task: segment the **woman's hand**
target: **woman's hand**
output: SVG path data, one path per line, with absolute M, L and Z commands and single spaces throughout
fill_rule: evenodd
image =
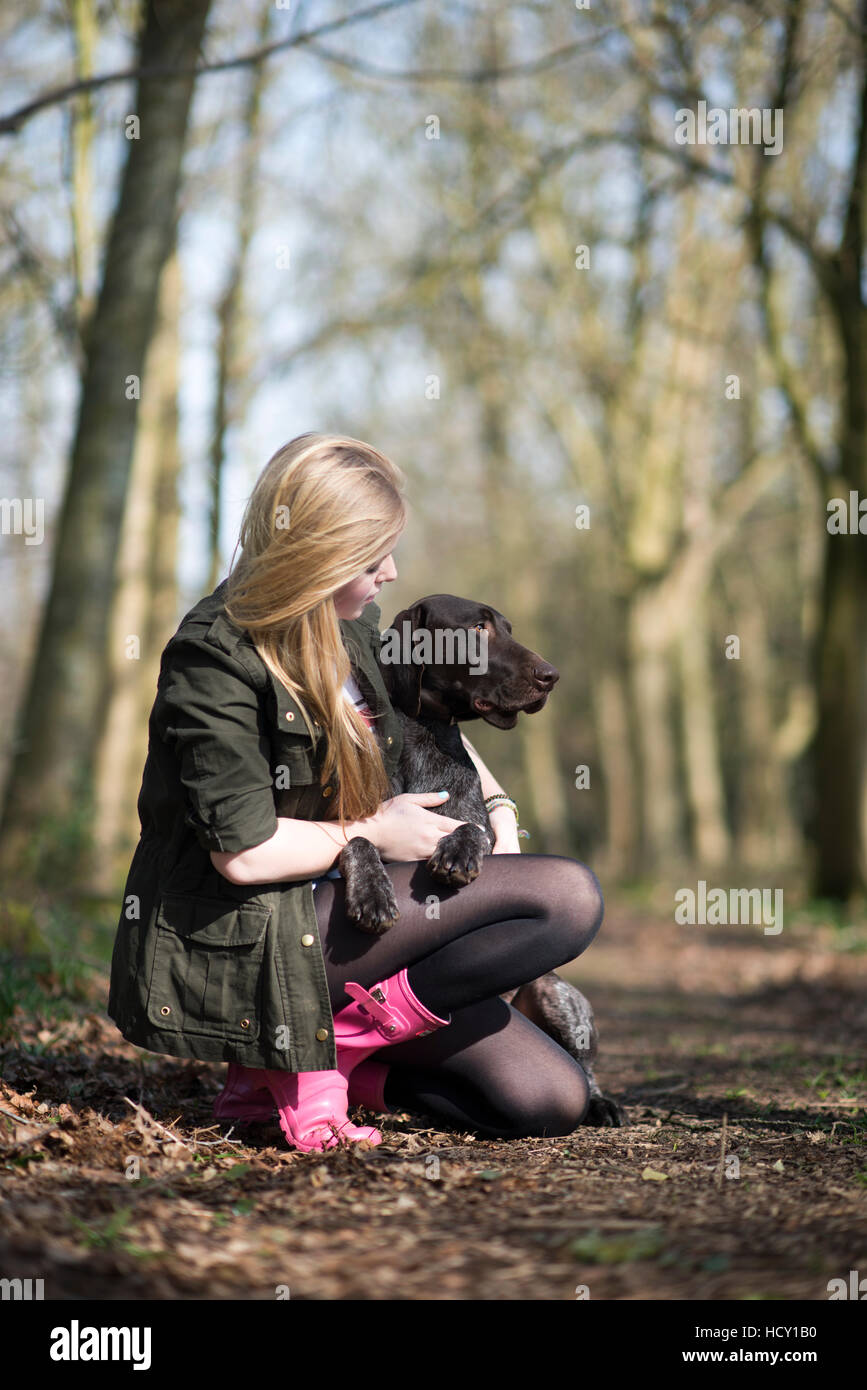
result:
M 489 820 L 495 836 L 495 843 L 491 853 L 496 854 L 521 854 L 520 841 L 517 833 L 518 825 L 514 812 L 508 805 L 499 805 L 489 812 Z
M 384 801 L 375 815 L 360 823 L 359 831 L 377 847 L 383 860 L 401 862 L 429 859 L 440 839 L 465 823 L 430 811 L 426 807 L 444 805 L 448 796 L 428 792 L 415 794 L 403 793 Z

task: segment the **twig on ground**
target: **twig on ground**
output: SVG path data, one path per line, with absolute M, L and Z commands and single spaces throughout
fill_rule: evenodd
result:
M 721 1146 L 719 1166 L 716 1180 L 717 1188 L 721 1189 L 724 1173 L 725 1156 L 726 1152 L 728 1115 L 724 1111 L 721 1135 Z
M 0 1113 L 11 1119 L 17 1124 L 23 1127 L 32 1129 L 36 1131 L 29 1138 L 21 1140 L 14 1138 L 12 1142 L 15 1148 L 21 1150 L 41 1140 L 62 1127 L 62 1120 L 46 1126 L 35 1123 L 24 1117 L 15 1114 L 0 1107 Z
M 16 1123 L 30 1127 L 30 1128 L 47 1130 L 57 1128 L 57 1124 L 49 1126 L 40 1126 L 37 1122 L 29 1120 L 21 1115 L 7 1110 L 3 1107 L 0 1107 L 0 1113 L 15 1121 Z
M 640 1087 L 632 1087 L 631 1091 L 635 1093 L 639 1101 L 643 1101 L 653 1097 L 664 1096 L 676 1093 L 683 1090 L 688 1086 L 689 1082 L 685 1080 L 675 1085 L 648 1091 Z
M 243 1140 L 234 1140 L 230 1138 L 235 1126 L 233 1125 L 222 1138 L 209 1140 L 199 1138 L 195 1132 L 193 1142 L 196 1147 L 205 1146 L 217 1146 L 223 1144 L 229 1144 L 234 1146 L 243 1148 L 247 1146 Z
M 126 1095 L 123 1100 L 134 1110 L 144 1123 L 154 1128 L 164 1135 L 172 1142 L 186 1148 L 191 1148 L 189 1143 L 158 1122 L 143 1105 L 132 1101 Z

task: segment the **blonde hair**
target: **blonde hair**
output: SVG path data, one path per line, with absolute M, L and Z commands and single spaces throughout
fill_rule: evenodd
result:
M 371 731 L 341 689 L 351 670 L 333 599 L 334 593 L 390 553 L 407 520 L 403 473 L 374 447 L 350 437 L 307 432 L 277 450 L 257 480 L 244 513 L 238 541 L 243 553 L 228 575 L 226 615 L 249 632 L 264 663 L 298 702 L 311 733 L 311 717 L 322 725 L 328 742 L 321 775 L 323 783 L 334 777 L 338 784 L 331 817 L 342 821 L 363 819 L 374 814 L 390 790 L 379 748 Z

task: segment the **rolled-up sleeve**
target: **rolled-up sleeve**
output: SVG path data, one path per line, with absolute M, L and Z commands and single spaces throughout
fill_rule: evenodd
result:
M 186 818 L 204 849 L 235 854 L 269 840 L 278 829 L 268 743 L 261 700 L 249 673 L 231 656 L 201 640 L 185 639 L 166 648 L 159 684 L 159 725 L 164 742 L 175 757 L 187 805 Z

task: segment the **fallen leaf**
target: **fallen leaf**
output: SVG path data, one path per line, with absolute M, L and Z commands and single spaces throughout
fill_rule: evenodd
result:
M 655 1181 L 659 1182 L 668 1180 L 668 1175 L 649 1167 L 645 1167 L 641 1175 L 643 1180 L 648 1181 Z

